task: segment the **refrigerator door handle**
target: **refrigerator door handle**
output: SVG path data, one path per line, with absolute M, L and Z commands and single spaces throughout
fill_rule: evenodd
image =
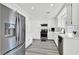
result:
M 19 44 L 19 40 L 20 30 L 20 26 L 19 15 L 18 18 L 18 25 L 17 32 L 18 42 Z
M 16 42 L 18 42 L 19 36 L 19 20 L 17 15 L 16 20 Z
M 16 39 L 15 37 L 17 43 L 17 32 L 16 34 L 17 30 L 16 31 L 17 27 L 17 18 L 16 16 L 15 23 L 15 31 Z
M 17 27 L 17 39 L 19 45 L 19 40 L 20 30 L 20 26 L 19 15 L 18 16 Z
M 16 22 L 15 20 L 16 26 L 15 24 L 16 32 L 16 43 L 17 41 L 17 15 L 16 18 Z

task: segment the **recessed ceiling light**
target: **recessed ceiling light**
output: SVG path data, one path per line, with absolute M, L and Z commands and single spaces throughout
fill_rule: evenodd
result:
M 33 11 L 35 9 L 33 5 L 31 8 Z
M 54 4 L 50 4 L 51 7 L 55 5 Z

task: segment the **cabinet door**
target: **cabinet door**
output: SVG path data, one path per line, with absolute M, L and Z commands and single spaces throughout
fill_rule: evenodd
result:
M 71 4 L 67 4 L 67 25 L 79 25 L 79 4 L 77 3 L 73 3 Z
M 72 6 L 72 24 L 75 25 L 79 25 L 79 3 L 73 3 Z
M 72 4 L 68 3 L 70 4 L 67 4 L 66 8 L 67 6 L 67 25 L 71 25 L 72 23 Z
M 64 55 L 79 55 L 79 39 L 78 38 L 74 39 L 76 38 L 70 38 L 72 39 L 65 38 L 63 44 L 63 51 Z

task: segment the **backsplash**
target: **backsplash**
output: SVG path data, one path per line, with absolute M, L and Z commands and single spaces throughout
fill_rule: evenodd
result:
M 65 28 L 59 27 L 54 28 L 57 29 L 54 31 L 60 33 L 64 34 L 65 32 Z
M 79 26 L 77 25 L 70 25 L 72 26 L 68 26 L 67 31 L 67 33 L 72 33 L 76 35 L 79 35 Z

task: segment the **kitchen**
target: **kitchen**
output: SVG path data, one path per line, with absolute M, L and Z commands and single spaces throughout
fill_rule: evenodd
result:
M 2 3 L 0 4 L 0 32 L 1 34 L 0 34 L 0 53 L 1 55 L 8 55 L 8 54 L 11 55 L 12 54 L 12 55 L 25 55 L 26 54 L 26 55 L 29 55 L 29 54 L 32 55 L 35 54 L 35 55 L 39 55 L 39 54 L 43 53 L 44 55 L 78 55 L 79 54 L 79 47 L 78 44 L 79 44 L 79 23 L 78 22 L 79 22 L 79 16 L 78 15 L 79 15 L 79 7 L 78 6 L 79 6 L 79 3 L 35 3 L 33 4 L 33 3 L 20 3 L 18 4 L 18 3 L 14 3 L 12 4 L 12 3 Z M 3 32 L 5 32 L 5 34 L 7 34 L 7 32 L 9 33 L 8 30 L 10 31 L 10 29 L 9 28 L 11 28 L 12 32 L 11 32 L 12 34 L 9 35 L 5 35 L 7 38 L 8 36 L 13 37 L 14 36 L 14 39 L 15 39 L 14 42 L 16 39 L 15 37 L 17 37 L 17 42 L 19 42 L 17 47 L 13 48 L 17 44 L 13 43 L 12 39 L 11 42 L 10 42 L 11 44 L 8 44 L 11 45 L 11 50 L 8 50 L 8 45 L 4 44 L 5 42 L 7 40 L 8 41 L 9 39 L 8 40 L 6 39 L 6 40 L 2 40 L 4 38 L 4 33 Z M 55 48 L 56 50 L 54 50 L 56 53 L 52 53 L 52 50 L 51 49 L 52 49 L 51 46 L 52 45 L 52 47 L 55 46 Z M 45 50 L 40 48 L 41 46 L 40 45 L 42 45 L 42 48 L 47 48 L 48 49 L 48 48 L 51 48 L 50 50 Z M 17 22 L 15 22 L 15 20 L 11 20 L 11 19 L 22 19 L 23 21 L 20 20 L 17 20 Z M 7 29 L 7 28 L 5 28 L 5 31 L 4 31 L 4 27 L 6 27 L 9 26 L 9 28 Z M 8 13 L 9 12 L 10 16 L 4 16 L 7 15 Z M 3 21 L 1 19 L 5 20 L 4 19 L 7 19 L 6 21 Z M 10 21 L 10 22 L 12 25 L 10 25 L 8 23 Z M 23 47 L 19 47 L 20 45 L 23 45 Z M 9 10 L 6 9 L 11 9 L 10 13 Z M 33 44 L 35 44 L 35 46 L 32 46 Z M 5 26 L 3 25 L 4 23 L 5 22 Z M 37 48 L 34 48 L 37 45 Z M 23 29 L 19 27 L 23 27 Z M 33 49 L 37 49 L 33 51 Z M 15 16 L 18 16 L 15 18 Z M 36 43 L 33 43 L 33 42 L 36 42 Z M 42 42 L 39 44 L 39 42 Z M 17 47 L 19 47 L 18 49 L 17 49 Z M 9 20 L 7 18 L 9 18 Z M 23 22 L 22 24 L 21 22 Z M 16 34 L 15 32 L 17 32 Z M 52 42 L 54 43 L 52 44 Z M 13 45 L 11 45 L 13 43 Z M 49 47 L 48 45 L 50 45 Z M 32 47 L 32 49 L 30 47 Z M 16 48 L 16 50 L 14 50 Z M 19 50 L 20 48 L 21 50 Z M 40 52 L 38 52 L 39 50 Z M 31 53 L 34 52 L 34 53 Z M 12 10 L 14 10 L 12 11 Z M 8 11 L 6 12 L 6 11 Z M 23 17 L 21 18 L 21 17 Z M 18 25 L 16 26 L 16 25 Z M 15 27 L 17 27 L 15 28 Z M 21 29 L 19 30 L 19 29 Z M 16 31 L 16 30 L 18 30 Z M 22 38 L 20 39 L 20 38 Z M 25 40 L 23 41 L 23 40 Z M 40 41 L 38 42 L 38 41 Z M 50 41 L 48 42 L 48 41 Z M 2 43 L 2 42 L 4 42 Z M 16 50 L 18 50 L 16 51 Z M 27 50 L 29 50 L 27 51 Z M 28 52 L 28 51 L 30 51 Z M 11 21 L 10 20 L 11 20 Z M 24 23 L 24 24 L 23 23 Z M 21 33 L 22 33 L 22 34 Z M 3 35 L 3 36 L 2 35 Z M 22 42 L 22 43 L 21 42 Z M 23 45 L 24 44 L 24 45 Z M 39 44 L 39 45 L 38 44 Z M 43 44 L 43 45 L 42 45 Z M 22 48 L 22 49 L 21 49 Z M 13 51 L 14 50 L 14 51 Z M 51 51 L 50 50 L 51 50 Z M 7 51 L 7 52 L 6 52 Z M 32 52 L 31 52 L 32 51 Z M 41 51 L 42 51 L 42 52 Z M 10 52 L 10 53 L 9 53 Z M 40 53 L 41 52 L 41 53 Z M 49 53 L 50 52 L 50 53 Z

